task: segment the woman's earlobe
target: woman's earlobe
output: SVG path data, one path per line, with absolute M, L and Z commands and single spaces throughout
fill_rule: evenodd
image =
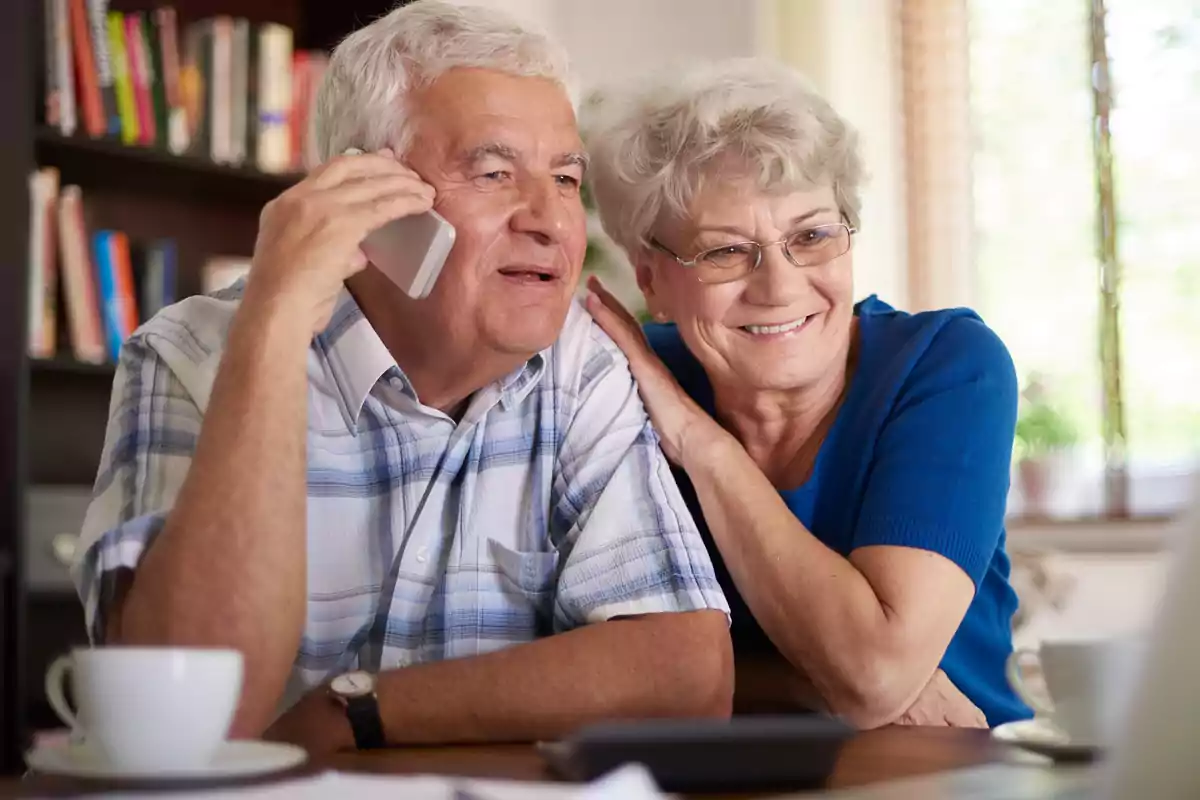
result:
M 660 309 L 654 308 L 659 304 L 654 292 L 653 273 L 649 260 L 639 259 L 635 266 L 635 271 L 638 285 L 642 292 L 646 303 L 647 310 L 654 321 L 658 323 L 668 322 L 668 315 Z

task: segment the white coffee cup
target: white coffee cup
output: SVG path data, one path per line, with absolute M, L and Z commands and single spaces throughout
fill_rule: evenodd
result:
M 1006 666 L 1007 679 L 1014 690 L 1039 716 L 1044 716 L 1069 737 L 1072 744 L 1099 747 L 1111 746 L 1116 734 L 1141 651 L 1140 640 L 1125 637 L 1093 640 L 1067 640 L 1043 642 L 1038 649 L 1018 649 L 1009 656 Z M 1025 666 L 1032 660 L 1039 662 L 1049 700 L 1030 688 Z
M 100 647 L 77 649 L 57 659 L 46 672 L 45 689 L 50 704 L 58 716 L 115 768 L 136 772 L 149 772 L 192 769 L 207 766 L 227 736 L 241 691 L 243 676 L 243 657 L 237 650 L 163 647 Z M 65 699 L 63 685 L 68 673 L 78 713 L 74 713 Z

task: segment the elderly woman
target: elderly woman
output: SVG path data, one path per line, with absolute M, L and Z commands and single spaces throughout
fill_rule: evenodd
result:
M 908 315 L 874 297 L 853 301 L 853 238 L 859 225 L 861 162 L 853 130 L 801 77 L 780 65 L 752 60 L 716 64 L 603 100 L 584 124 L 593 161 L 592 185 L 605 229 L 629 255 L 654 321 L 644 329 L 594 280 L 588 309 L 627 356 L 685 496 L 704 528 L 733 612 L 740 707 L 747 707 L 746 687 L 767 688 L 772 707 L 803 705 L 834 713 L 864 727 L 893 723 L 992 725 L 1031 715 L 1005 683 L 1016 599 L 1008 580 L 1004 519 L 1017 399 L 1014 368 L 1004 344 L 973 312 L 961 308 Z

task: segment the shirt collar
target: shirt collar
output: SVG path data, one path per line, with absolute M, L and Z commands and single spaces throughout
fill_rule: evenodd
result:
M 543 376 L 549 353 L 548 349 L 533 355 L 527 362 L 504 378 L 499 381 L 500 402 L 503 408 L 507 410 L 523 401 L 537 385 Z
M 348 290 L 343 286 L 328 325 L 314 339 L 313 345 L 324 357 L 325 370 L 336 387 L 339 408 L 350 431 L 356 431 L 363 406 L 375 385 L 382 377 L 393 371 L 402 382 L 404 391 L 415 397 L 415 390 Z M 549 349 L 536 354 L 521 366 L 489 387 L 498 402 L 507 410 L 525 399 L 538 383 L 544 373 L 549 354 Z
M 352 431 L 356 430 L 359 416 L 367 397 L 378 380 L 391 369 L 398 369 L 396 362 L 347 289 L 343 287 L 328 324 L 314 339 L 313 347 L 323 354 L 326 371 L 336 387 L 338 404 L 348 428 Z

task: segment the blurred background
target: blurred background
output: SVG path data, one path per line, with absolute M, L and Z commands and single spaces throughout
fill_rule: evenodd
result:
M 974 307 L 1010 346 L 1024 395 L 1013 456 L 1009 541 L 1021 603 L 1016 632 L 1020 644 L 1048 636 L 1106 634 L 1140 626 L 1156 599 L 1174 518 L 1190 499 L 1200 448 L 1200 154 L 1189 142 L 1200 123 L 1200 0 L 475 0 L 509 10 L 561 40 L 574 60 L 576 98 L 677 62 L 749 55 L 776 57 L 802 70 L 861 133 L 869 177 L 855 257 L 857 291 L 911 311 L 958 304 Z M 40 676 L 49 657 L 84 638 L 78 604 L 65 571 L 98 464 L 116 352 L 137 323 L 178 298 L 227 284 L 247 268 L 260 208 L 313 163 L 306 122 L 327 53 L 342 35 L 392 6 L 391 0 L 175 0 L 7 0 L 0 12 L 0 208 L 0 263 L 4 264 L 0 344 L 0 500 L 5 641 L 1 718 L 11 725 L 18 708 L 35 726 L 52 720 L 41 702 Z M 587 264 L 634 306 L 640 301 L 627 265 L 594 222 Z M 24 608 L 23 637 L 13 637 L 13 611 Z

